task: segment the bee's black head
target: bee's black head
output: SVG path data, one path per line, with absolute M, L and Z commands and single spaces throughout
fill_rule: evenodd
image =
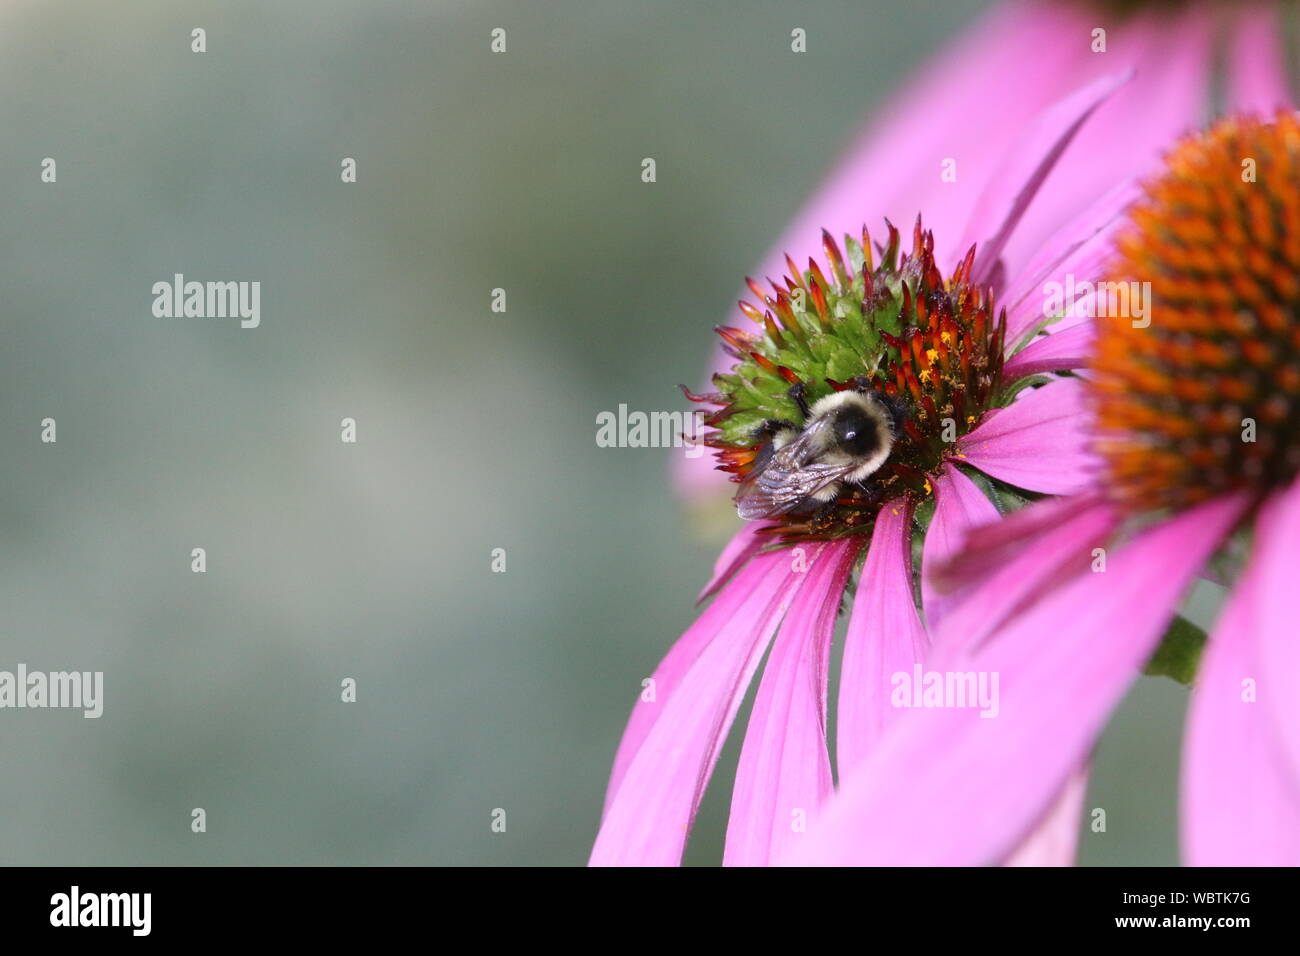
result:
M 872 413 L 855 404 L 846 406 L 837 412 L 833 427 L 836 440 L 841 450 L 856 457 L 865 457 L 876 453 L 881 447 L 884 437 L 882 433 L 882 415 Z

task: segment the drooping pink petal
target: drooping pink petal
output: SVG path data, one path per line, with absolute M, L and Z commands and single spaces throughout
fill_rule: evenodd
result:
M 719 555 L 715 563 L 712 576 L 696 600 L 701 602 L 714 594 L 739 569 L 771 539 L 757 533 L 764 526 L 763 522 L 746 522 L 742 528 L 735 534 Z
M 878 864 L 951 865 L 991 863 L 1004 858 L 1045 811 L 1069 775 L 1081 766 L 1108 713 L 1152 651 L 1183 592 L 1245 505 L 1238 497 L 1210 502 L 1150 529 L 1111 555 L 1106 573 L 1084 573 L 1054 595 L 1039 602 L 964 661 L 964 670 L 998 679 L 997 716 L 985 719 L 976 708 L 913 709 L 895 725 L 877 749 L 845 778 L 816 825 L 791 855 L 790 862 L 830 865 Z
M 1300 626 L 1297 622 L 1294 598 L 1297 570 L 1300 566 L 1300 480 L 1285 491 L 1279 494 L 1274 505 L 1257 519 L 1258 552 L 1260 587 L 1254 612 L 1255 620 L 1254 641 L 1260 666 L 1261 706 L 1269 713 L 1287 777 L 1300 788 Z
M 1119 516 L 1103 501 L 1089 495 L 1072 498 L 1050 499 L 1029 506 L 996 523 L 973 529 L 953 561 L 932 570 L 932 585 L 950 601 L 950 608 L 932 637 L 936 646 L 934 667 L 943 667 L 948 654 L 961 654 L 980 644 L 1009 619 L 1055 589 L 1058 585 L 1099 564 L 1100 555 L 1096 549 L 1105 544 L 1118 524 Z
M 871 542 L 860 578 L 846 635 L 838 698 L 836 733 L 837 761 L 840 774 L 861 761 L 900 712 L 889 704 L 892 675 L 900 671 L 910 673 L 914 664 L 923 659 L 929 642 L 913 599 L 911 548 L 912 510 L 909 504 L 893 503 L 883 506 L 876 520 Z
M 1082 513 L 1103 504 L 1099 486 L 1084 494 L 1069 497 L 1044 499 L 1027 505 L 1010 513 L 997 522 L 981 525 L 967 533 L 960 549 L 946 562 L 932 569 L 938 588 L 944 592 L 983 583 L 993 577 L 999 568 L 1014 562 L 1031 549 L 1038 549 L 1040 541 L 1047 550 L 1046 536 L 1055 528 L 1070 524 Z
M 1093 484 L 1099 463 L 1090 449 L 1091 438 L 1083 385 L 1078 380 L 1061 380 L 1026 393 L 1011 405 L 987 415 L 978 427 L 959 441 L 960 455 L 965 462 L 992 476 L 1022 488 L 1048 494 L 1072 494 Z
M 934 587 L 933 570 L 946 564 L 962 546 L 966 535 L 972 528 L 996 522 L 999 516 L 997 509 L 971 480 L 950 463 L 945 463 L 934 485 L 936 508 L 923 543 L 921 587 L 926 628 L 933 634 L 952 602 L 950 595 Z
M 750 579 L 747 568 L 718 596 L 721 603 L 733 589 L 745 588 L 733 614 L 714 630 L 710 640 L 690 662 L 675 662 L 676 687 L 652 705 L 660 709 L 647 728 L 640 728 L 643 738 L 626 766 L 620 782 L 614 783 L 590 860 L 590 865 L 678 865 L 693 819 L 724 738 L 776 626 L 806 576 L 791 569 L 789 553 L 779 552 L 754 558 L 750 565 L 758 576 Z
M 1040 337 L 1005 362 L 1003 373 L 1004 380 L 1010 382 L 1026 376 L 1053 371 L 1078 369 L 1088 363 L 1095 335 L 1095 326 L 1090 323 L 1082 323 L 1069 328 Z
M 1002 865 L 1012 867 L 1071 867 L 1075 862 L 1084 801 L 1087 789 L 1088 771 L 1086 767 L 1080 769 L 1069 777 L 1047 812 Z
M 1233 33 L 1227 55 L 1228 104 L 1233 111 L 1269 116 L 1277 109 L 1290 106 L 1292 101 L 1283 49 L 1284 26 L 1276 3 L 1247 2 L 1236 7 L 1228 20 Z
M 1130 69 L 1113 74 L 1104 75 L 1086 84 L 1036 117 L 1024 134 L 1016 138 L 998 170 L 989 180 L 984 193 L 978 201 L 962 247 L 979 243 L 972 279 L 977 284 L 987 283 L 1012 234 L 1073 138 L 1096 109 L 1133 76 Z
M 606 794 L 605 807 L 607 813 L 631 763 L 682 681 L 704 651 L 717 638 L 736 640 L 751 636 L 756 641 L 765 641 L 776 626 L 776 619 L 770 616 L 768 606 L 771 595 L 788 578 L 788 567 L 780 561 L 755 559 L 742 569 L 673 646 L 651 676 L 649 685 L 643 689 L 633 709 L 616 755 Z
M 1193 690 L 1184 744 L 1181 819 L 1184 860 L 1191 865 L 1240 866 L 1300 866 L 1300 781 L 1289 767 L 1278 725 L 1270 719 L 1269 701 L 1294 690 L 1295 678 L 1266 665 L 1257 651 L 1273 639 L 1295 644 L 1294 611 L 1285 597 L 1294 591 L 1295 564 L 1286 565 L 1279 604 L 1287 604 L 1285 619 L 1270 623 L 1268 568 L 1284 555 L 1265 544 L 1257 550 L 1207 643 Z M 1274 540 L 1282 528 L 1261 529 L 1261 535 Z M 1294 538 L 1283 551 L 1295 551 Z M 1260 519 L 1261 525 L 1271 517 L 1267 511 Z
M 729 866 L 766 866 L 802 835 L 833 787 L 826 735 L 826 698 L 830 643 L 844 589 L 860 546 L 856 538 L 830 542 L 805 573 L 806 579 L 795 598 L 776 639 L 762 678 L 742 749 L 735 783 L 723 862 Z

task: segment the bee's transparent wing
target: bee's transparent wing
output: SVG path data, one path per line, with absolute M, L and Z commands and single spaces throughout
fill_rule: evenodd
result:
M 854 468 L 852 463 L 833 464 L 814 461 L 815 456 L 825 447 L 824 431 L 830 427 L 829 418 L 815 419 L 799 436 L 775 452 L 765 464 L 756 468 L 741 486 L 736 496 L 738 513 L 743 520 L 755 520 L 785 514 L 809 497 L 845 475 Z

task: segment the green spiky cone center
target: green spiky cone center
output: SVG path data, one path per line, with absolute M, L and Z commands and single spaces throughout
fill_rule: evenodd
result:
M 731 371 L 715 375 L 716 394 L 702 398 L 721 407 L 706 422 L 715 429 L 706 442 L 717 450 L 720 468 L 743 482 L 765 441 L 760 428 L 770 421 L 804 422 L 790 388 L 801 383 L 808 404 L 844 388 L 867 388 L 889 396 L 906 411 L 887 464 L 859 485 L 843 487 L 834 508 L 777 521 L 777 531 L 785 538 L 827 538 L 868 531 L 880 504 L 906 494 L 925 496 L 945 458 L 955 453 L 956 441 L 972 429 L 997 395 L 1002 365 L 1004 317 L 993 319 L 990 293 L 971 284 L 974 248 L 946 281 L 934 263 L 933 236 L 917 220 L 911 253 L 901 252 L 899 232 L 887 222 L 888 241 L 874 250 L 865 228 L 861 241 L 846 235 L 843 254 L 828 234 L 824 236 L 827 270 L 811 259 L 807 270 L 797 270 L 788 258 L 789 274 L 768 291 L 749 283 L 760 304 L 741 303 L 742 311 L 760 327 L 755 333 L 725 326 L 718 331 L 736 362 Z

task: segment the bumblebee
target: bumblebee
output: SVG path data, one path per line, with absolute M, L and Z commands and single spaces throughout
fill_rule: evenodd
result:
M 802 384 L 789 390 L 805 419 L 801 426 L 787 420 L 771 420 L 760 425 L 754 437 L 766 441 L 735 497 L 739 517 L 746 520 L 763 520 L 793 512 L 829 506 L 838 497 L 844 485 L 862 482 L 887 463 L 904 413 L 897 400 L 861 385 L 854 388 L 832 393 L 809 405 L 804 397 Z

